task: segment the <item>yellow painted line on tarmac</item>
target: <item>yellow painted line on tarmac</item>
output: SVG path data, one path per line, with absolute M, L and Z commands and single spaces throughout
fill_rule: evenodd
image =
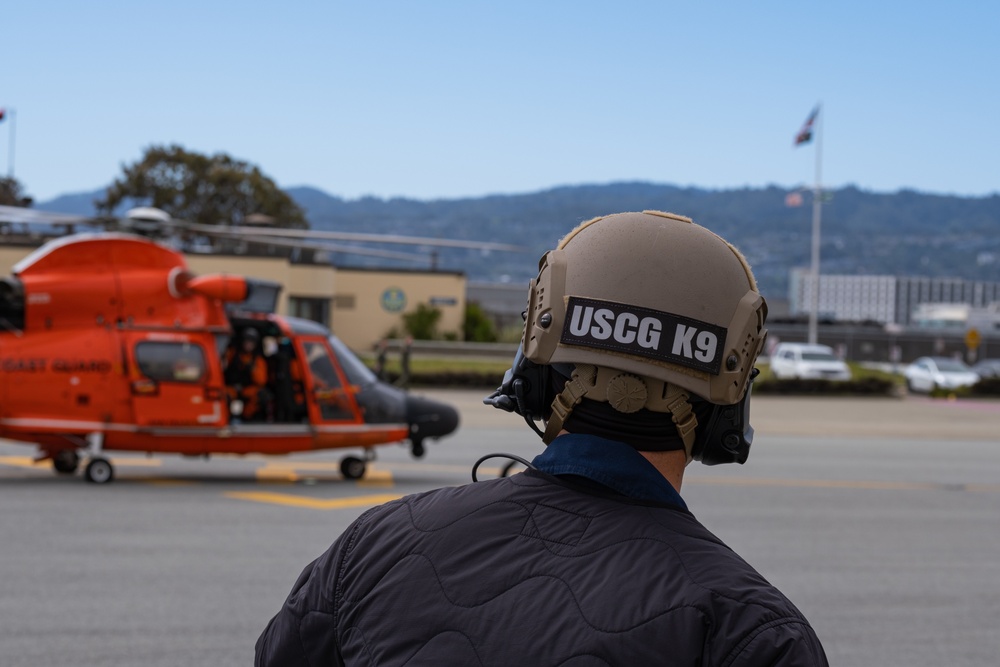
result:
M 299 477 L 294 469 L 265 465 L 255 471 L 256 479 L 261 482 L 293 482 L 298 481 Z
M 948 483 L 847 480 L 801 480 L 766 478 L 717 478 L 691 477 L 684 480 L 685 483 L 727 486 L 805 488 L 859 489 L 870 490 L 951 490 L 994 493 L 1000 491 L 1000 485 Z
M 312 498 L 295 495 L 269 492 L 227 492 L 225 496 L 234 499 L 285 506 L 321 510 L 332 510 L 373 506 L 382 504 L 402 497 L 402 494 L 385 494 L 329 499 Z
M 314 465 L 306 463 L 281 463 L 279 464 L 267 464 L 257 469 L 255 474 L 258 482 L 296 482 L 311 478 L 332 479 L 343 479 L 339 472 L 339 464 Z M 390 488 L 395 484 L 391 471 L 369 466 L 363 479 L 357 482 L 357 486 L 380 488 Z M 334 470 L 338 472 L 335 476 L 328 474 Z M 320 474 L 311 474 L 316 470 Z
M 52 465 L 51 461 L 45 460 L 36 462 L 33 457 L 5 456 L 0 458 L 0 465 L 6 465 L 14 467 L 41 469 L 50 469 Z M 112 458 L 111 461 L 114 466 L 129 467 L 158 467 L 162 465 L 162 461 L 158 459 L 128 458 Z
M 472 464 L 453 465 L 445 464 L 438 464 L 420 461 L 421 462 L 394 462 L 386 464 L 394 469 L 401 470 L 411 470 L 437 472 L 462 473 L 471 474 Z M 478 470 L 483 475 L 499 475 L 501 471 L 501 466 L 480 466 Z
M 392 473 L 387 470 L 369 468 L 364 477 L 356 483 L 358 487 L 367 488 L 392 488 L 394 485 L 394 479 Z
M 112 465 L 126 467 L 161 467 L 163 463 L 161 459 L 153 458 L 111 458 Z
M 314 462 L 306 461 L 282 460 L 269 460 L 265 459 L 264 468 L 279 470 L 298 470 L 303 469 L 329 471 L 339 471 L 340 467 L 340 462 L 328 462 L 318 461 Z
M 6 457 L 0 457 L 0 465 L 5 465 L 13 467 L 47 469 L 51 468 L 51 462 L 47 461 L 35 462 L 32 457 L 4 456 Z

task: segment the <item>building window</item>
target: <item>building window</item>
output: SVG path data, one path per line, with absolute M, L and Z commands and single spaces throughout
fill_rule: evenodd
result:
M 316 322 L 325 326 L 329 326 L 329 322 L 330 300 L 322 298 L 289 296 L 289 314 L 294 317 L 298 317 Z

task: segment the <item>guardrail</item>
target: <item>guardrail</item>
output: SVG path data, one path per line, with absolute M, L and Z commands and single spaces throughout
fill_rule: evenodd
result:
M 415 357 L 446 357 L 477 358 L 495 360 L 512 360 L 518 347 L 518 343 L 485 343 L 454 341 L 426 340 L 413 340 L 410 346 L 411 355 Z M 388 354 L 399 356 L 406 344 L 405 339 L 388 339 L 386 342 Z M 366 356 L 375 355 L 377 350 L 364 351 Z

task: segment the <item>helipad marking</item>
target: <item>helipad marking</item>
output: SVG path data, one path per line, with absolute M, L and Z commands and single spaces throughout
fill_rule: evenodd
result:
M 269 492 L 227 492 L 225 496 L 233 499 L 302 508 L 322 510 L 332 510 L 373 506 L 385 503 L 402 497 L 402 494 L 384 494 L 331 499 L 312 498 L 294 495 Z
M 296 482 L 311 478 L 322 479 L 343 479 L 339 473 L 339 464 L 323 465 L 314 465 L 299 463 L 274 463 L 265 465 L 257 469 L 255 473 L 258 481 L 269 482 Z M 363 478 L 357 482 L 358 486 L 382 488 L 391 488 L 394 484 L 392 473 L 388 470 L 378 469 L 370 465 Z M 335 469 L 338 473 L 334 476 L 329 473 Z

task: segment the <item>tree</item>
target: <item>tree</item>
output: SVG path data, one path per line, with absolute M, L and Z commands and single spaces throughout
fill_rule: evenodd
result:
M 0 177 L 0 205 L 4 205 L 20 207 L 29 207 L 33 202 L 33 198 L 25 195 L 22 186 L 17 180 L 12 177 Z
M 416 340 L 430 340 L 435 338 L 437 331 L 437 324 L 443 314 L 439 309 L 420 302 L 415 310 L 402 316 L 404 326 L 408 333 Z
M 497 342 L 497 335 L 493 322 L 489 317 L 477 303 L 468 303 L 466 307 L 463 324 L 464 340 L 474 342 Z
M 94 202 L 100 212 L 111 214 L 118 205 L 127 200 L 133 200 L 161 209 L 176 218 L 204 224 L 244 224 L 250 215 L 261 214 L 274 218 L 278 225 L 288 227 L 307 227 L 303 211 L 296 203 L 256 166 L 221 153 L 209 156 L 187 151 L 179 145 L 149 147 L 139 161 L 123 167 L 123 173 L 107 190 L 104 198 Z

